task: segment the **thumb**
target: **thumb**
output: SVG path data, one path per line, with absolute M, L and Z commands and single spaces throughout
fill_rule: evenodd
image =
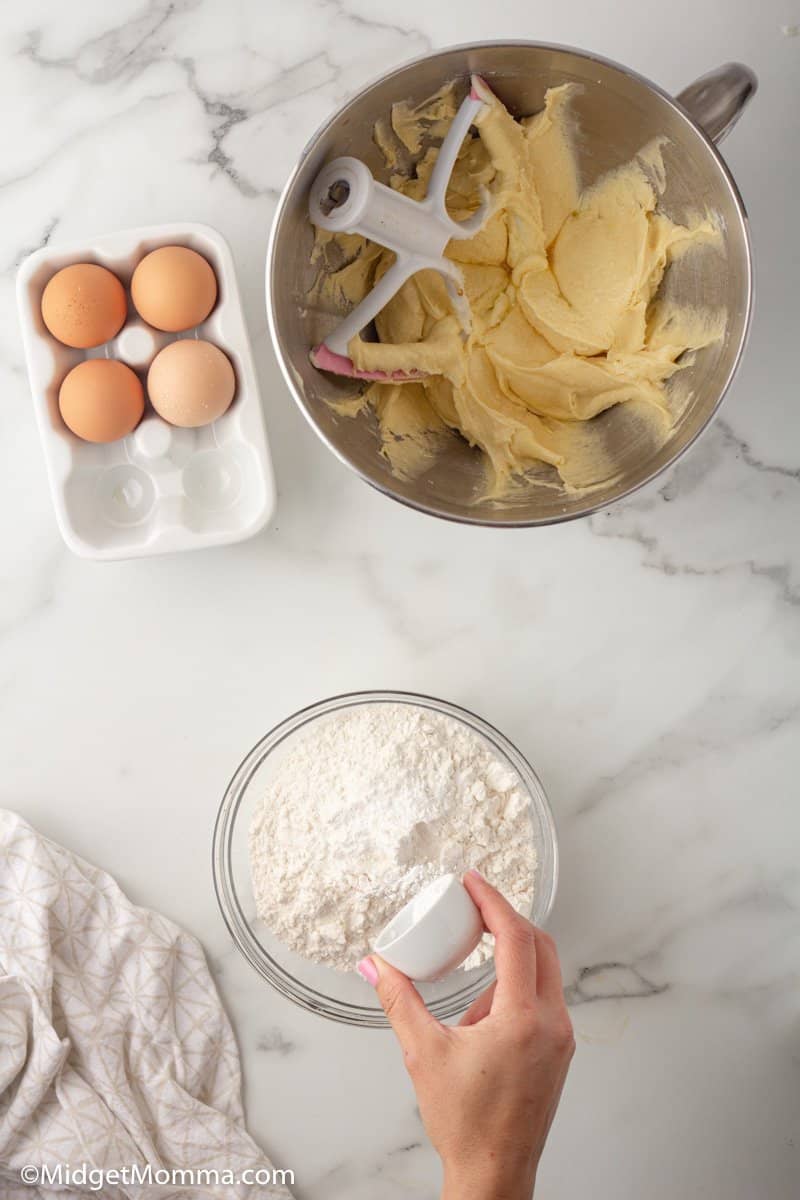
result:
M 404 1051 L 414 1046 L 439 1023 L 426 1008 L 421 996 L 410 979 L 377 955 L 372 955 L 358 963 L 357 970 L 375 989 L 384 1011 Z

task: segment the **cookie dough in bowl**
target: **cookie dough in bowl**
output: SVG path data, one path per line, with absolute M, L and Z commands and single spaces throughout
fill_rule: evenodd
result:
M 500 887 L 518 909 L 543 924 L 552 905 L 557 881 L 557 855 L 554 825 L 544 792 L 529 764 L 504 736 L 468 711 L 428 697 L 396 692 L 369 692 L 337 697 L 294 715 L 266 736 L 247 756 L 229 785 L 218 816 L 214 842 L 214 877 L 222 913 L 240 950 L 267 981 L 303 1007 L 348 1024 L 383 1026 L 386 1021 L 374 995 L 353 968 L 389 919 L 429 880 L 475 866 Z M 493 978 L 491 943 L 486 938 L 463 967 L 441 982 L 420 985 L 427 1004 L 442 1020 L 462 1012 Z
M 583 191 L 580 184 L 572 111 L 577 85 L 565 84 L 548 90 L 541 112 L 517 122 L 481 79 L 476 81 L 484 105 L 456 160 L 447 195 L 448 213 L 459 222 L 469 219 L 488 195 L 489 219 L 473 237 L 451 240 L 445 252 L 460 268 L 471 316 L 469 335 L 463 331 L 440 273 L 429 269 L 413 275 L 375 318 L 378 341 L 355 337 L 348 347 L 354 366 L 366 372 L 427 372 L 421 382 L 375 382 L 339 410 L 350 416 L 371 405 L 378 417 L 382 453 L 399 477 L 415 478 L 433 464 L 452 429 L 485 456 L 485 497 L 503 498 L 524 487 L 526 471 L 540 464 L 554 468 L 565 489 L 587 491 L 602 485 L 615 470 L 594 418 L 617 405 L 631 405 L 638 421 L 651 422 L 653 442 L 666 440 L 686 398 L 683 389 L 666 390 L 667 381 L 691 363 L 691 354 L 724 336 L 726 313 L 683 306 L 659 291 L 673 261 L 701 246 L 721 248 L 722 238 L 713 213 L 690 213 L 685 224 L 671 220 L 658 204 L 666 183 L 661 141 L 655 138 Z M 420 105 L 395 104 L 388 124 L 375 126 L 393 188 L 418 201 L 424 198 L 437 156 L 436 143 L 457 113 L 456 86 L 448 83 Z M 314 255 L 320 270 L 310 298 L 333 309 L 340 300 L 348 307 L 362 299 L 393 262 L 394 254 L 354 235 L 330 235 L 320 228 Z M 400 170 L 398 154 L 406 149 L 406 167 Z
M 581 51 L 529 42 L 493 42 L 450 48 L 395 68 L 352 98 L 313 137 L 290 179 L 275 215 L 267 266 L 268 316 L 278 359 L 301 410 L 330 449 L 369 483 L 400 501 L 433 515 L 476 524 L 518 526 L 554 523 L 601 510 L 655 477 L 687 449 L 711 420 L 738 365 L 748 328 L 751 300 L 751 254 L 745 209 L 725 163 L 700 125 L 702 88 L 688 89 L 675 100 L 627 68 Z M 476 184 L 484 186 L 496 208 L 480 234 L 446 250 L 463 271 L 476 336 L 457 342 L 435 280 L 413 278 L 349 350 L 364 365 L 397 356 L 429 371 L 424 380 L 376 389 L 316 368 L 308 355 L 336 330 L 346 312 L 386 265 L 384 251 L 373 242 L 365 255 L 356 236 L 345 242 L 319 238 L 307 216 L 310 191 L 323 166 L 344 155 L 360 159 L 380 183 L 402 190 L 422 189 L 438 144 L 475 75 L 483 78 L 495 99 L 464 143 L 448 201 L 453 220 L 474 212 Z M 731 96 L 726 130 L 754 87 L 734 88 L 744 69 L 729 67 L 718 71 L 711 92 Z

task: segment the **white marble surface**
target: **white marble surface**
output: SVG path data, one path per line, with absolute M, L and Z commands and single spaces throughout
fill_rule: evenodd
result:
M 114 872 L 132 897 L 165 911 L 203 939 L 237 1030 L 245 1066 L 250 1127 L 278 1163 L 295 1169 L 300 1200 L 392 1200 L 434 1196 L 439 1176 L 390 1035 L 338 1027 L 298 1011 L 263 985 L 230 945 L 210 887 L 210 832 L 221 792 L 238 757 L 272 724 L 301 705 L 342 690 L 381 686 L 429 691 L 473 708 L 504 729 L 533 761 L 549 789 L 562 835 L 562 885 L 552 926 L 562 950 L 580 1048 L 540 1175 L 542 1198 L 788 1200 L 800 1193 L 800 1106 L 798 778 L 800 763 L 800 408 L 797 401 L 797 224 L 800 13 L 795 0 L 674 0 L 670 5 L 462 0 L 458 5 L 378 0 L 42 2 L 0 9 L 3 138 L 0 156 L 0 324 L 2 553 L 0 693 L 4 767 L 2 800 L 56 839 Z M 579 525 L 513 534 L 456 527 L 419 516 L 367 489 L 329 456 L 290 402 L 269 348 L 262 298 L 265 243 L 277 193 L 305 139 L 334 105 L 383 66 L 451 42 L 508 35 L 577 44 L 625 62 L 674 91 L 720 61 L 743 59 L 761 76 L 760 94 L 724 149 L 750 210 L 757 256 L 758 308 L 747 357 L 718 422 L 677 469 L 632 501 Z M 209 221 L 233 243 L 258 360 L 281 497 L 271 529 L 240 547 L 135 563 L 95 565 L 74 559 L 58 540 L 27 392 L 12 291 L 15 265 L 44 239 L 65 239 L 173 218 Z

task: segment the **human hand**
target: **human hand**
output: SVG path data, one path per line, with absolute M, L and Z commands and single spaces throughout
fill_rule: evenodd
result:
M 463 881 L 495 939 L 496 983 L 474 1002 L 457 1027 L 444 1026 L 429 1013 L 411 981 L 376 955 L 361 961 L 359 971 L 373 984 L 402 1049 L 427 1133 L 442 1161 L 445 1175 L 442 1200 L 528 1200 L 532 1196 L 538 1164 L 559 1100 L 575 1044 L 570 1018 L 565 1004 L 558 956 L 553 939 L 530 924 L 477 872 L 468 872 Z

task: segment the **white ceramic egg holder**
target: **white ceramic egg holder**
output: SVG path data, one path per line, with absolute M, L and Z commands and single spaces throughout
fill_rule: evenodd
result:
M 266 525 L 275 508 L 275 486 L 256 376 L 230 249 L 221 235 L 208 226 L 191 223 L 138 228 L 104 236 L 87 243 L 41 248 L 25 260 L 17 274 L 17 296 L 30 385 L 58 524 L 67 546 L 81 557 L 103 560 L 123 559 L 232 543 L 250 537 Z M 58 390 L 67 371 L 87 357 L 116 357 L 137 371 L 144 382 L 149 364 L 160 348 L 178 337 L 193 337 L 213 342 L 229 356 L 236 374 L 236 394 L 230 409 L 213 424 L 195 429 L 173 427 L 157 415 L 147 401 L 144 418 L 133 432 L 119 441 L 100 445 L 81 441 L 65 425 L 58 409 Z M 77 262 L 94 262 L 113 271 L 128 290 L 133 270 L 146 253 L 162 245 L 185 245 L 198 251 L 212 264 L 218 283 L 218 301 L 206 322 L 183 334 L 167 334 L 151 328 L 138 317 L 129 298 L 129 320 L 113 341 L 89 351 L 69 349 L 51 337 L 41 317 L 41 297 L 48 280 L 61 268 Z

